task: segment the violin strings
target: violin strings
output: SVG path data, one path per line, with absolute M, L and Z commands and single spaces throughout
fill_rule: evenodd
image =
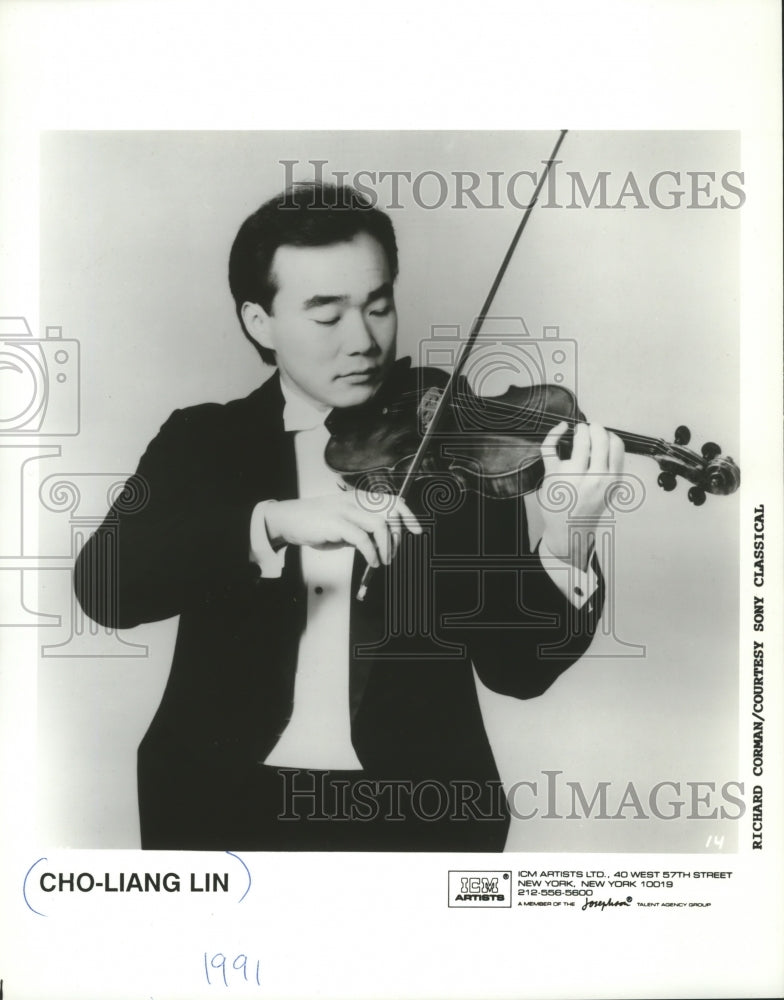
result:
M 538 425 L 535 429 L 540 431 L 543 436 L 564 419 L 569 423 L 574 423 L 573 418 L 568 418 L 561 414 L 552 412 L 534 407 L 520 407 L 494 398 L 473 395 L 468 397 L 471 401 L 471 406 L 466 415 L 475 414 L 501 418 L 514 415 L 520 422 L 533 421 Z M 652 455 L 661 454 L 670 457 L 678 457 L 685 462 L 693 464 L 695 458 L 699 460 L 695 453 L 681 446 L 666 443 L 662 439 L 613 428 L 606 428 L 612 433 L 618 435 L 633 452 Z M 424 394 L 422 390 L 410 390 L 401 394 L 399 401 L 388 405 L 385 409 L 388 414 L 404 414 L 410 408 L 404 405 L 405 400 L 421 399 Z M 502 433 L 507 429 L 509 434 L 515 434 L 515 427 L 512 423 L 509 428 L 490 427 L 481 429 L 488 433 Z M 457 402 L 451 401 L 451 408 L 458 411 Z

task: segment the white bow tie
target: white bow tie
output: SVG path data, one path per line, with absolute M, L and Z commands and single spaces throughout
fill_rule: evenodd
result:
M 306 398 L 295 394 L 283 386 L 283 392 L 285 403 L 283 413 L 284 430 L 294 432 L 310 430 L 323 425 L 326 418 L 331 411 L 329 408 L 319 407 Z
M 311 401 L 284 389 L 285 404 L 283 413 L 284 429 L 288 432 L 311 432 L 298 439 L 297 452 L 298 471 L 301 486 L 303 473 L 307 475 L 308 489 L 315 490 L 314 483 L 319 482 L 319 489 L 306 495 L 326 494 L 335 489 L 346 490 L 341 477 L 327 466 L 324 456 L 325 449 L 331 433 L 325 425 L 325 421 L 332 409 L 315 406 Z M 304 468 L 299 465 L 304 462 Z

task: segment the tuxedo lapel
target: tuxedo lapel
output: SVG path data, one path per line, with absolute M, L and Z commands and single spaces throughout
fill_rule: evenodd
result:
M 297 477 L 293 435 L 285 432 L 283 421 L 284 400 L 280 386 L 280 377 L 277 370 L 262 386 L 241 402 L 243 409 L 239 414 L 241 453 L 238 457 L 248 477 L 249 484 L 259 499 L 293 499 L 297 497 Z

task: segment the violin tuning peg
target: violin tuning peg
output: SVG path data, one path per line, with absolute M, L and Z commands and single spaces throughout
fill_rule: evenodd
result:
M 688 498 L 690 502 L 696 506 L 700 506 L 704 504 L 706 499 L 705 491 L 701 487 L 693 486 L 688 490 Z
M 704 459 L 710 461 L 721 453 L 721 447 L 713 442 L 706 442 L 702 447 L 701 452 Z
M 675 429 L 674 442 L 677 445 L 683 446 L 688 445 L 691 438 L 691 433 L 688 427 L 684 425 L 681 425 Z
M 675 489 L 677 484 L 677 480 L 674 474 L 670 472 L 665 471 L 660 473 L 657 479 L 658 485 L 665 491 L 669 492 Z

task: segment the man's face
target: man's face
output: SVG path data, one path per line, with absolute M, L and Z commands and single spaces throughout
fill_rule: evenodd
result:
M 350 241 L 321 247 L 280 246 L 273 259 L 272 276 L 277 290 L 269 316 L 262 311 L 256 324 L 246 322 L 251 335 L 275 353 L 282 380 L 318 403 L 332 407 L 345 407 L 363 404 L 377 391 L 395 357 L 397 321 L 391 278 L 385 252 L 377 240 L 366 234 L 359 234 Z

